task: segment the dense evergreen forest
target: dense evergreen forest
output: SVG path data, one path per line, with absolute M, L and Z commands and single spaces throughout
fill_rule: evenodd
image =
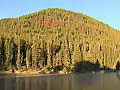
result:
M 108 25 L 101 22 L 83 14 L 65 10 L 64 9 L 54 8 L 49 8 L 49 9 L 38 12 L 17 18 L 5 18 L 1 20 L 0 21 L 0 70 L 9 70 L 13 69 L 13 68 L 17 70 L 24 69 L 28 70 L 31 69 L 36 70 L 40 70 L 46 67 L 48 68 L 48 67 L 56 70 L 60 70 L 62 68 L 60 67 L 65 67 L 69 69 L 70 70 L 75 70 L 75 68 L 80 69 L 84 67 L 90 69 L 91 69 L 91 64 L 94 66 L 99 64 L 100 68 L 116 69 L 116 66 L 120 60 L 120 32 L 116 30 L 115 30 Z M 84 66 L 81 64 L 85 64 Z M 94 68 L 92 67 L 92 69 L 96 69 Z

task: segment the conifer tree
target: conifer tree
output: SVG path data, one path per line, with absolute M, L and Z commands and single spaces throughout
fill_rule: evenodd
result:
M 68 67 L 70 66 L 71 62 L 71 57 L 70 53 L 69 44 L 68 37 L 66 37 L 64 43 L 64 52 L 63 50 L 64 56 L 64 65 Z
M 19 69 L 21 65 L 21 45 L 20 40 L 17 47 L 17 68 Z
M 48 66 L 52 66 L 52 57 L 51 46 L 50 42 L 47 42 L 47 64 Z
M 7 66 L 8 64 L 8 67 L 11 62 L 11 53 L 10 49 L 11 51 L 10 41 L 11 40 L 7 39 L 5 41 L 5 56 L 6 54 L 5 58 L 6 56 L 5 66 Z
M 75 45 L 74 47 L 74 51 L 72 57 L 72 62 L 73 66 L 74 64 L 83 60 L 83 57 L 82 52 L 79 46 L 80 45 Z

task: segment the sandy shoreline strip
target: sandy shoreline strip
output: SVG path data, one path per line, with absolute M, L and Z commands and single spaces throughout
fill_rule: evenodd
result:
M 4 72 L 0 72 L 1 75 L 7 74 L 6 75 L 5 77 L 0 77 L 1 78 L 20 78 L 18 77 L 23 78 L 21 77 L 25 78 L 23 77 L 28 77 L 41 76 L 50 76 L 63 75 L 67 75 L 65 74 L 54 73 L 46 74 L 29 74 L 28 72 L 28 75 L 26 71 L 26 73 L 18 73 L 14 72 L 14 73 L 8 71 Z M 9 75 L 11 76 L 8 76 Z

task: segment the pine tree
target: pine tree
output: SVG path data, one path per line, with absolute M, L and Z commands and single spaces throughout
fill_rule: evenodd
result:
M 21 65 L 21 45 L 20 41 L 19 41 L 17 49 L 17 68 L 19 69 Z
M 74 64 L 83 60 L 83 57 L 82 52 L 79 46 L 80 45 L 75 45 L 74 47 L 74 51 L 72 57 L 72 62 L 73 66 Z
M 69 42 L 67 37 L 66 36 L 64 43 L 64 52 L 63 50 L 64 56 L 64 65 L 68 67 L 70 66 L 71 62 L 71 58 L 69 46 Z
M 6 56 L 5 66 L 9 66 L 11 62 L 11 51 L 10 53 L 11 49 L 10 43 L 11 44 L 9 39 L 6 39 L 5 42 L 5 50 L 6 54 L 5 52 Z
M 32 50 L 30 45 L 28 43 L 26 50 L 26 63 L 27 69 L 30 69 L 32 65 Z
M 47 65 L 51 67 L 52 65 L 52 56 L 51 47 L 51 43 L 49 42 L 47 42 Z
M 3 53 L 4 55 L 3 51 L 3 47 L 4 49 L 3 44 L 2 38 L 0 38 L 0 64 L 3 64 L 4 63 L 3 58 Z

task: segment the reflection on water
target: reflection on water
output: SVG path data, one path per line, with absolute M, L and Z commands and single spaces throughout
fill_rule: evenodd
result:
M 14 78 L 17 76 L 15 75 L 0 75 L 0 90 L 120 90 L 120 72 L 116 72 L 118 73 L 108 73 L 102 74 L 98 73 L 92 74 L 93 73 L 79 74 L 63 75 L 47 76 L 40 76 L 24 77 L 20 77 Z
M 120 81 L 120 71 L 117 71 L 116 74 L 117 77 Z

